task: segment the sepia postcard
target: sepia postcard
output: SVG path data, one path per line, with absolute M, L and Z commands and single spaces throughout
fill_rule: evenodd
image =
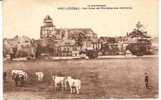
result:
M 159 44 L 158 20 L 159 0 L 2 0 L 3 20 L 3 100 L 41 100 L 64 99 L 159 99 L 159 58 L 158 54 Z

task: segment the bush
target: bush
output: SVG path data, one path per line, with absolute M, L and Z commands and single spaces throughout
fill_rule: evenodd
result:
M 93 59 L 97 58 L 98 54 L 96 50 L 87 50 L 86 53 L 86 57 L 87 55 L 89 59 Z

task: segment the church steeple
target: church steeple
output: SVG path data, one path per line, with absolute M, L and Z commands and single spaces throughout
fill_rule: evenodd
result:
M 48 15 L 44 18 L 43 24 L 44 22 L 44 26 L 53 27 L 55 27 L 55 25 L 53 25 L 53 21 L 51 17 Z
M 54 26 L 52 18 L 48 15 L 44 18 L 43 25 L 42 27 L 41 25 L 40 34 L 40 38 L 52 38 L 55 32 L 55 24 Z

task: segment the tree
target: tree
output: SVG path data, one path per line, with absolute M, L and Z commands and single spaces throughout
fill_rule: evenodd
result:
M 136 25 L 136 29 L 139 30 L 144 27 L 139 20 Z
M 80 32 L 78 35 L 76 42 L 76 44 L 82 48 L 83 44 L 83 41 L 87 40 L 86 39 L 86 38 L 85 34 Z
M 142 32 L 143 35 L 147 35 L 147 31 L 145 29 L 143 23 L 142 25 L 140 21 L 138 21 L 136 25 L 136 30 Z
M 138 37 L 143 38 L 149 38 L 151 37 L 147 35 L 147 31 L 145 31 L 143 24 L 140 23 L 142 22 L 137 22 L 137 23 L 133 31 L 126 35 L 129 37 L 132 38 Z
M 146 31 L 142 29 L 145 27 L 139 22 L 137 22 L 136 27 L 132 32 L 127 35 L 129 39 L 135 38 L 137 40 L 133 43 L 129 43 L 126 49 L 131 51 L 132 53 L 133 54 L 139 56 L 141 56 L 145 54 L 148 54 L 149 51 L 146 49 L 149 47 L 151 47 L 151 41 L 148 39 L 152 37 L 148 36 Z

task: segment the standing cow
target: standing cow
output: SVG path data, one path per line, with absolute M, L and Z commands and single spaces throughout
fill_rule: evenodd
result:
M 66 84 L 68 84 L 70 89 L 71 94 L 72 93 L 75 93 L 79 94 L 80 92 L 81 84 L 81 80 L 77 79 L 73 79 L 73 78 L 69 76 L 69 77 L 66 78 Z
M 28 78 L 28 74 L 22 70 L 12 70 L 11 75 L 12 73 L 12 80 L 14 80 L 16 75 L 19 74 L 23 75 L 24 76 L 24 80 L 27 80 Z
M 18 86 L 23 86 L 24 84 L 24 75 L 20 74 L 16 74 L 14 78 L 16 88 Z
M 44 73 L 42 72 L 35 72 L 36 77 L 38 81 L 42 81 L 44 77 Z
M 52 81 L 53 79 L 55 89 L 56 91 L 60 89 L 63 91 L 64 89 L 65 91 L 66 86 L 65 88 L 66 84 L 65 86 L 65 77 L 55 76 L 57 75 L 53 76 L 52 77 Z

